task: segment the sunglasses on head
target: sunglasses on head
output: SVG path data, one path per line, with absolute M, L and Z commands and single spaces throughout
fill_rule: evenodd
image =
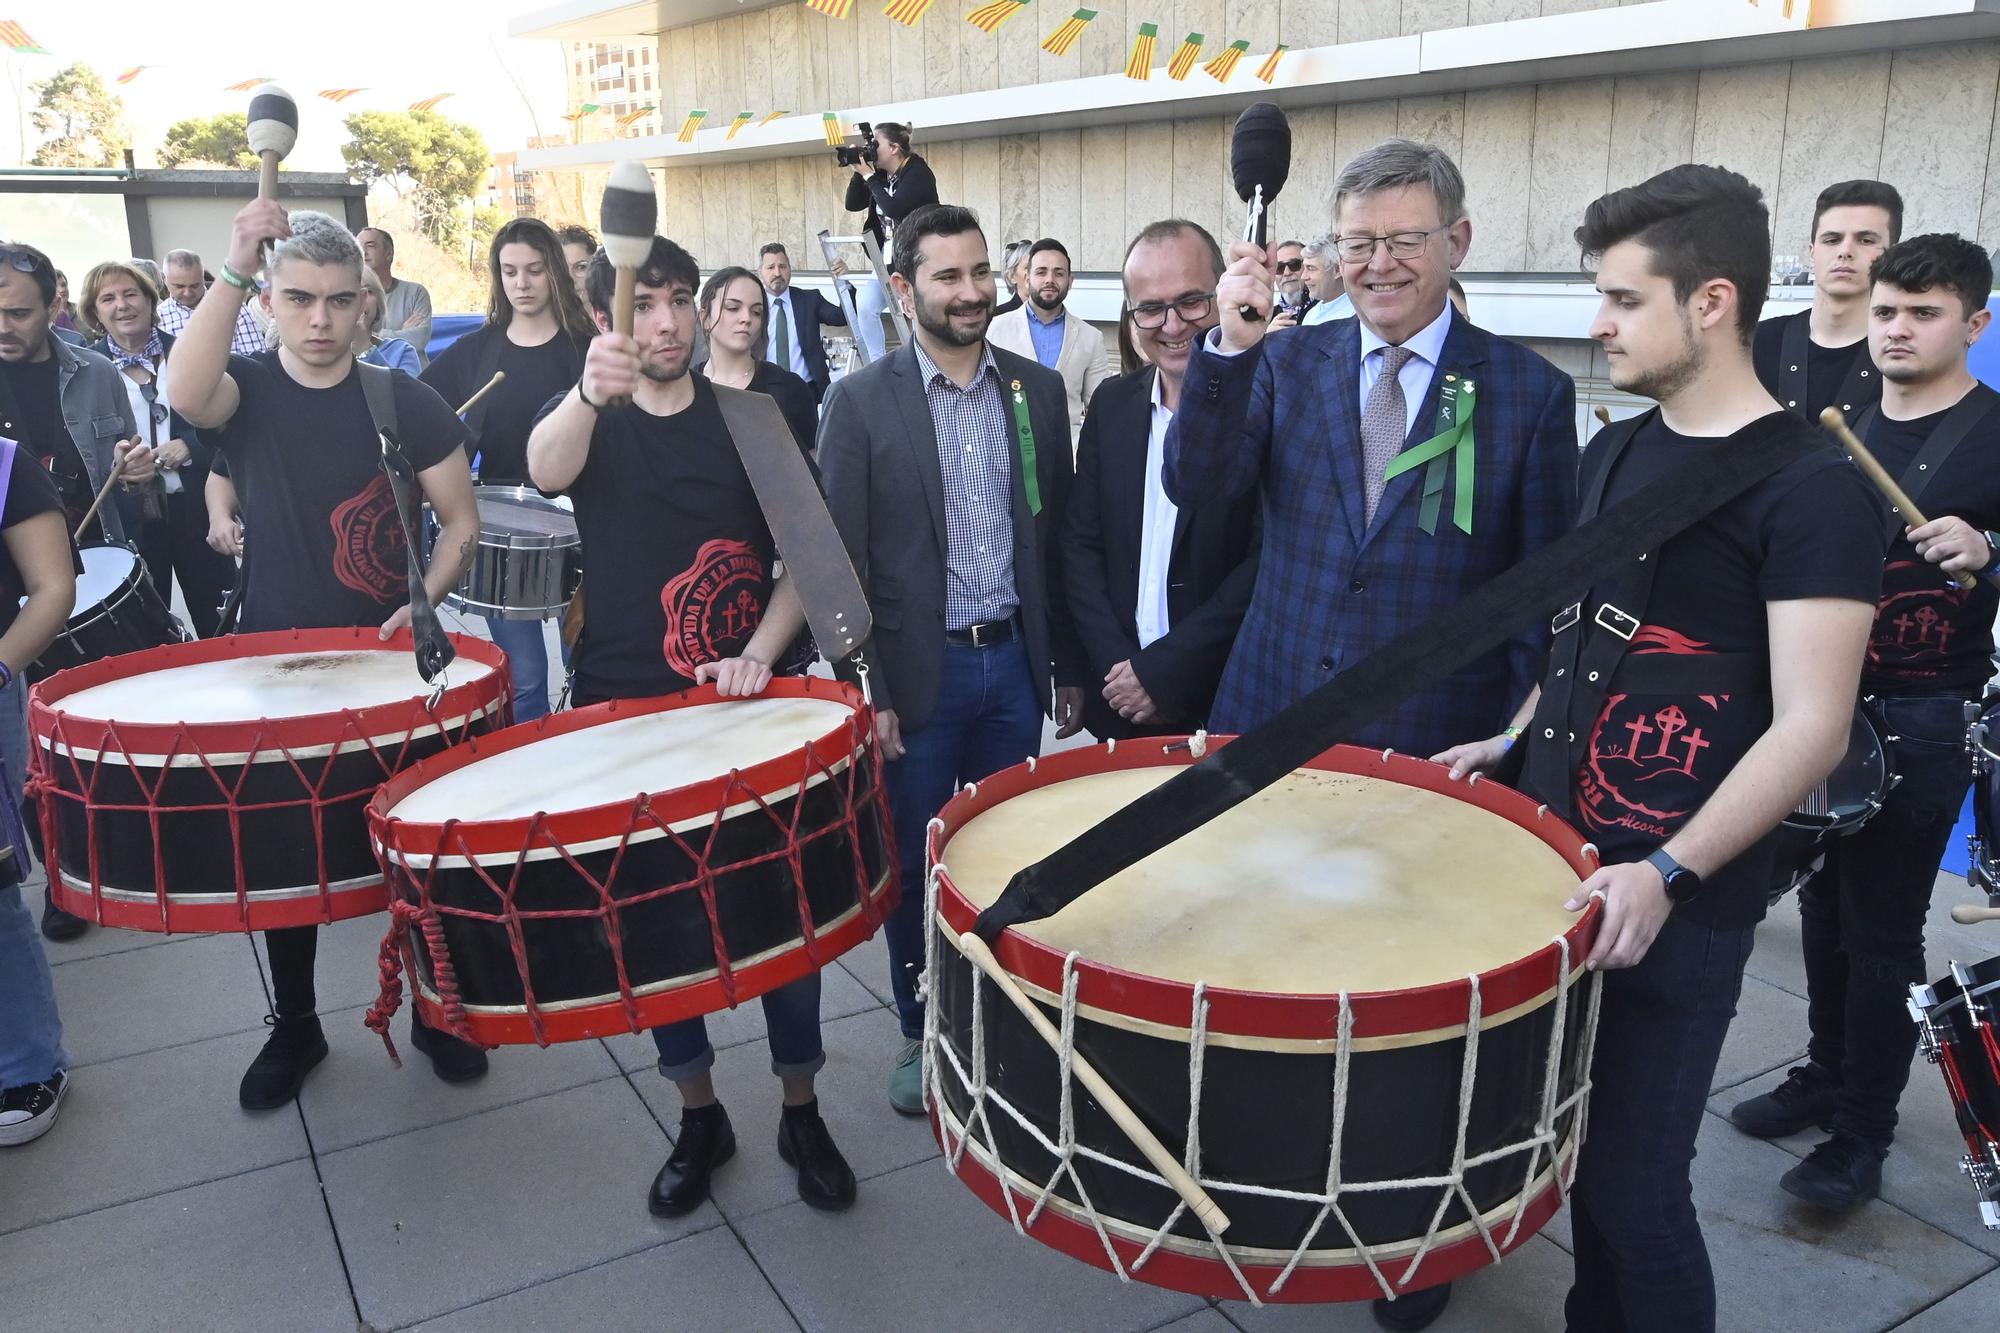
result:
M 33 274 L 42 269 L 48 262 L 45 257 L 27 250 L 11 246 L 0 246 L 0 261 L 5 263 L 16 271 L 27 274 Z
M 1275 266 L 1275 271 L 1279 273 L 1290 273 L 1302 271 L 1303 263 L 1303 258 L 1294 258 L 1296 259 L 1278 261 Z

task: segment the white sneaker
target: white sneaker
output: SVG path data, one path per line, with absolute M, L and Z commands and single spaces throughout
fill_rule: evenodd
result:
M 0 1090 L 0 1147 L 20 1146 L 39 1138 L 54 1126 L 70 1083 L 65 1073 L 59 1072 L 48 1081 Z

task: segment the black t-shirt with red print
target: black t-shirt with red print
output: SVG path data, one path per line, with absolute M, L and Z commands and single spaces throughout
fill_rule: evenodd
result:
M 1881 521 L 1873 494 L 1855 467 L 1829 444 L 1730 502 L 1662 547 L 1649 602 L 1626 656 L 1629 662 L 1651 655 L 1768 654 L 1767 602 L 1838 597 L 1873 603 L 1881 580 Z M 1615 675 L 1576 774 L 1575 807 L 1578 826 L 1610 864 L 1640 860 L 1685 825 L 1770 725 L 1769 691 L 1621 693 Z M 1762 916 L 1771 861 L 1769 846 L 1758 846 L 1707 879 L 1703 895 L 1680 910 L 1717 924 L 1746 925 Z M 1634 436 L 1605 487 L 1604 509 L 1718 442 L 1679 436 L 1655 417 Z M 1581 469 L 1585 486 L 1603 459 L 1587 452 Z M 1812 430 L 1803 420 L 1789 418 L 1800 432 Z
M 311 389 L 289 376 L 274 349 L 253 357 L 231 356 L 228 368 L 240 391 L 240 406 L 225 427 L 204 434 L 216 447 L 237 490 L 245 532 L 245 590 L 238 627 L 245 632 L 295 628 L 332 628 L 380 624 L 408 600 L 407 548 L 359 376 L 353 370 L 334 388 Z M 467 440 L 463 424 L 437 393 L 400 371 L 391 371 L 399 442 L 418 472 L 442 462 Z
M 586 562 L 587 614 L 575 661 L 574 697 L 579 703 L 661 695 L 689 687 L 698 664 L 740 654 L 761 620 L 773 588 L 775 543 L 707 379 L 696 374 L 691 406 L 671 416 L 653 416 L 636 405 L 599 414 L 585 466 L 565 492 L 572 500 Z M 563 401 L 560 395 L 543 407 L 544 417 Z
M 1863 688 L 1866 693 L 1896 696 L 1951 694 L 1977 699 L 1992 672 L 1993 628 L 2000 593 L 1984 580 L 1968 577 L 1965 588 L 1950 588 L 1937 566 L 1925 561 L 1899 531 L 1888 547 L 1881 597 L 1864 667 Z M 1957 516 L 1981 530 L 2000 528 L 2000 409 L 1979 420 L 1972 434 L 1958 443 L 1916 503 L 1928 517 Z M 1901 478 L 1947 414 L 1942 412 L 1907 421 L 1893 421 L 1877 412 L 1869 426 L 1865 442 L 1891 476 Z

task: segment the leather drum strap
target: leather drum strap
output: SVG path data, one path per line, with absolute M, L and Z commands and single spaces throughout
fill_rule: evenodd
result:
M 439 619 L 425 587 L 419 533 L 421 522 L 421 497 L 415 470 L 398 442 L 391 370 L 370 363 L 355 361 L 371 420 L 381 440 L 382 470 L 389 481 L 399 521 L 406 540 L 407 573 L 416 663 L 424 681 L 431 684 L 455 656 L 455 650 Z

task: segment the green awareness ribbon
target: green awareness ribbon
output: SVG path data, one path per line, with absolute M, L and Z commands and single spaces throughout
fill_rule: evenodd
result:
M 1021 462 L 1026 497 L 1032 517 L 1038 517 L 1042 508 L 1037 465 L 1036 445 L 1026 397 L 1021 381 L 1014 379 L 1011 383 L 1011 403 L 1017 447 Z
M 1398 455 L 1384 471 L 1384 484 L 1405 472 L 1428 463 L 1418 526 L 1428 535 L 1436 535 L 1447 471 L 1455 460 L 1454 526 L 1469 535 L 1473 532 L 1474 475 L 1474 441 L 1473 420 L 1476 398 L 1474 381 L 1447 374 L 1441 387 L 1436 435 Z

